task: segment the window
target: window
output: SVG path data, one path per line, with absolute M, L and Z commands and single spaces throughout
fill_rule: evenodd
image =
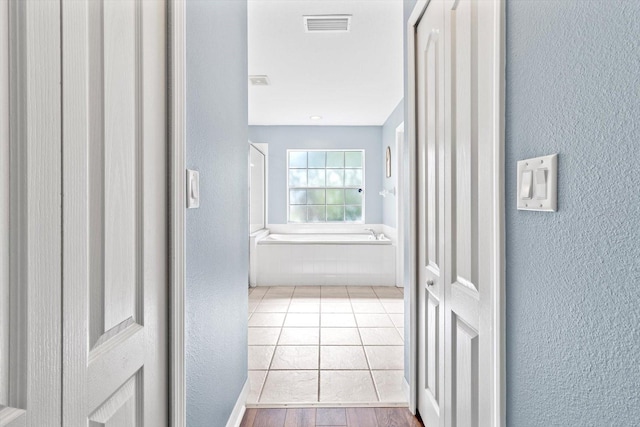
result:
M 364 150 L 345 150 L 341 151 L 325 150 L 321 151 L 311 150 L 288 150 L 288 223 L 363 223 L 364 215 Z

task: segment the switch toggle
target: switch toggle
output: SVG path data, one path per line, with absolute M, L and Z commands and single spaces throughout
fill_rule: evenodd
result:
M 531 170 L 525 170 L 522 174 L 521 182 L 520 197 L 522 199 L 528 200 L 532 198 L 532 176 L 533 174 Z
M 547 198 L 547 179 L 546 181 L 547 169 L 537 169 L 535 173 L 535 191 L 536 199 L 543 200 Z
M 199 203 L 200 199 L 199 194 L 199 172 L 197 171 L 187 169 L 187 209 L 195 208 L 199 208 Z

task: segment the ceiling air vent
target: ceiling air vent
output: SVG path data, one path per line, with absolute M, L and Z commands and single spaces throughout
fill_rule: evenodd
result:
M 351 21 L 351 15 L 310 15 L 308 16 L 303 16 L 305 29 L 305 32 L 312 33 L 345 32 L 349 32 Z

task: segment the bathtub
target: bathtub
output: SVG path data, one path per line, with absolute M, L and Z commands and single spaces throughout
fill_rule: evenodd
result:
M 315 233 L 311 234 L 269 234 L 256 242 L 256 264 L 255 285 L 260 286 L 303 286 L 334 285 L 395 286 L 395 245 L 387 238 L 372 240 L 368 234 L 334 234 Z
M 378 240 L 374 240 L 372 234 L 304 234 L 270 234 L 258 243 L 261 244 L 289 244 L 318 245 L 323 244 L 346 245 L 392 245 L 391 240 L 385 237 Z

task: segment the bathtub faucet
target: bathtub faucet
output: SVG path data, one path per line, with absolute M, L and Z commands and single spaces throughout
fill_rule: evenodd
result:
M 373 229 L 369 228 L 365 228 L 365 231 L 369 231 L 371 233 L 375 240 L 378 240 L 379 238 L 379 237 L 375 232 Z

